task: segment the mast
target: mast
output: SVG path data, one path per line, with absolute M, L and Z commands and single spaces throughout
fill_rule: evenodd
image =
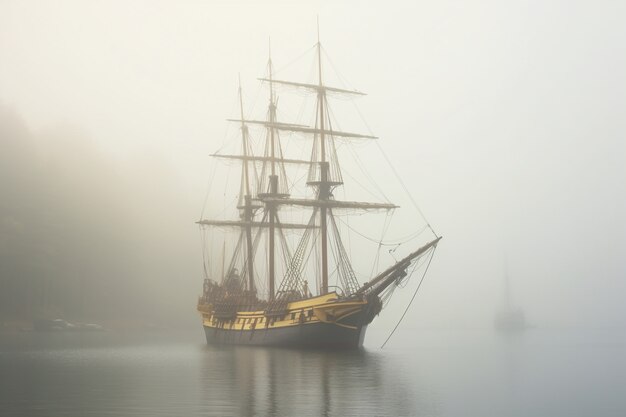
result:
M 275 293 L 275 228 L 276 204 L 268 204 L 269 214 L 269 298 L 271 301 L 274 297 Z M 276 176 L 275 134 L 275 129 L 270 126 L 270 144 L 271 172 L 269 184 L 270 189 L 269 193 L 273 198 L 278 194 L 278 177 Z M 276 123 L 276 106 L 274 100 L 273 85 L 270 81 L 270 92 L 269 115 L 270 123 Z M 269 79 L 272 80 L 271 43 L 269 46 L 269 59 L 268 63 L 269 75 Z
M 329 165 L 326 160 L 325 139 L 325 117 L 324 110 L 325 92 L 323 88 L 322 75 L 321 46 L 319 38 L 319 22 L 318 24 L 318 40 L 317 44 L 318 60 L 318 83 L 319 87 L 318 94 L 320 133 L 319 131 L 321 156 L 320 167 L 320 181 L 318 193 L 318 200 L 326 200 L 329 198 L 330 188 L 328 181 L 328 169 Z M 322 284 L 320 290 L 320 294 L 326 294 L 328 291 L 328 252 L 327 247 L 328 243 L 327 230 L 327 207 L 323 205 L 320 209 L 321 243 L 321 258 Z
M 254 262 L 252 232 L 252 228 L 251 224 L 253 219 L 253 213 L 249 180 L 248 155 L 248 132 L 247 127 L 244 122 L 242 90 L 240 76 L 239 79 L 239 95 L 241 122 L 243 154 L 244 159 L 243 164 L 244 187 L 245 191 L 244 200 L 244 206 L 243 219 L 245 223 L 246 245 L 246 262 L 248 270 L 248 284 L 250 292 L 254 290 Z

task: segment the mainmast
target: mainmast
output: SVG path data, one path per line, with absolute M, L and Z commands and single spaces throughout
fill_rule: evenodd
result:
M 321 44 L 319 38 L 319 26 L 318 29 L 318 40 L 317 44 L 318 60 L 318 83 L 319 87 L 317 96 L 319 105 L 320 147 L 320 180 L 318 192 L 318 200 L 328 200 L 330 193 L 330 186 L 328 180 L 328 171 L 329 165 L 326 160 L 325 137 L 325 111 L 324 107 L 325 95 L 325 91 L 323 88 L 322 75 Z M 320 290 L 321 295 L 328 293 L 328 252 L 327 248 L 328 244 L 327 227 L 327 207 L 323 206 L 320 209 L 321 245 L 321 260 L 322 284 Z
M 274 228 L 283 227 L 277 217 L 278 207 L 287 205 L 313 208 L 313 213 L 306 229 L 320 228 L 320 242 L 312 238 L 309 229 L 304 233 L 293 256 L 288 265 L 288 270 L 280 285 L 280 296 L 273 295 L 277 297 L 299 291 L 308 257 L 304 255 L 309 244 L 320 248 L 320 258 L 315 262 L 319 273 L 318 290 L 319 294 L 327 294 L 329 290 L 329 248 L 337 263 L 337 276 L 346 294 L 353 294 L 358 290 L 359 284 L 344 246 L 333 213 L 334 209 L 390 210 L 398 207 L 391 203 L 377 203 L 336 200 L 332 194 L 332 190 L 343 183 L 337 152 L 334 142 L 335 138 L 352 139 L 378 139 L 374 136 L 344 131 L 334 130 L 328 117 L 329 111 L 328 93 L 344 95 L 364 95 L 363 92 L 324 85 L 321 44 L 318 31 L 316 48 L 318 77 L 315 83 L 308 83 L 274 79 L 270 66 L 269 77 L 259 79 L 270 84 L 270 110 L 266 121 L 246 120 L 247 123 L 265 126 L 268 130 L 269 145 L 266 154 L 265 161 L 272 162 L 269 188 L 267 192 L 258 196 L 266 206 L 267 220 L 270 231 L 270 245 L 269 249 L 270 263 L 270 288 L 274 289 L 274 248 L 273 240 Z M 281 154 L 274 154 L 278 133 L 282 131 L 313 135 L 313 144 L 308 176 L 307 185 L 313 188 L 315 194 L 314 198 L 293 198 L 278 191 L 278 177 L 273 162 L 299 162 L 301 161 L 283 159 Z M 317 100 L 315 125 L 311 126 L 276 121 L 274 90 L 274 84 L 315 92 Z M 282 152 L 278 146 L 276 152 Z

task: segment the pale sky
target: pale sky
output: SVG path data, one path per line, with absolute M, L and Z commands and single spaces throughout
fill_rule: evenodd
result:
M 433 324 L 442 325 L 489 323 L 500 298 L 503 270 L 509 270 L 516 302 L 524 306 L 530 321 L 552 325 L 626 324 L 622 302 L 626 289 L 626 193 L 626 122 L 623 114 L 626 107 L 626 3 L 619 1 L 452 1 L 422 2 L 321 1 L 309 2 L 277 1 L 124 1 L 116 2 L 70 1 L 0 1 L 0 103 L 14 109 L 35 132 L 59 125 L 76 126 L 93 140 L 102 152 L 122 164 L 137 155 L 154 155 L 174 173 L 190 218 L 179 219 L 172 227 L 189 227 L 189 262 L 200 268 L 194 215 L 201 210 L 210 171 L 209 158 L 230 136 L 225 118 L 236 116 L 237 77 L 240 72 L 251 112 L 263 107 L 256 78 L 264 76 L 270 36 L 274 65 L 292 78 L 310 76 L 308 64 L 288 65 L 316 43 L 316 19 L 319 15 L 322 45 L 349 86 L 369 93 L 357 102 L 360 110 L 437 232 L 444 236 L 407 327 Z M 381 322 L 393 323 L 413 291 L 409 288 Z M 185 284 L 200 291 L 199 275 Z

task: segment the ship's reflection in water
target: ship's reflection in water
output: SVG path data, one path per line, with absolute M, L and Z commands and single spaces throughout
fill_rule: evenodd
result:
M 178 335 L 120 335 L 105 332 L 96 334 L 60 333 L 21 333 L 0 338 L 0 415 L 21 416 L 86 416 L 90 415 L 157 416 L 217 416 L 407 416 L 434 415 L 432 403 L 420 401 L 420 389 L 414 375 L 402 368 L 408 358 L 381 352 L 353 351 L 307 351 L 253 347 L 210 347 L 197 338 L 182 337 Z
M 369 415 L 410 416 L 423 414 L 417 411 L 433 407 L 420 407 L 416 404 L 415 387 L 410 387 L 400 366 L 386 359 L 384 355 L 363 351 L 342 352 L 324 351 L 308 351 L 238 347 L 230 349 L 208 347 L 203 362 L 202 386 L 206 400 L 206 412 L 211 413 L 220 408 L 228 414 L 275 416 L 317 415 L 324 416 Z M 224 375 L 233 375 L 228 380 L 224 380 Z

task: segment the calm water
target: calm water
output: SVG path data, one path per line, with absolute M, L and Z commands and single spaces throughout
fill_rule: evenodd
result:
M 504 336 L 488 331 L 421 331 L 411 343 L 399 340 L 390 348 L 347 353 L 255 348 L 220 349 L 204 346 L 200 334 L 174 335 L 122 335 L 111 332 L 88 334 L 34 334 L 0 335 L 0 416 L 401 416 L 626 416 L 626 339 L 623 332 L 604 330 L 547 330 L 533 329 L 522 335 Z

